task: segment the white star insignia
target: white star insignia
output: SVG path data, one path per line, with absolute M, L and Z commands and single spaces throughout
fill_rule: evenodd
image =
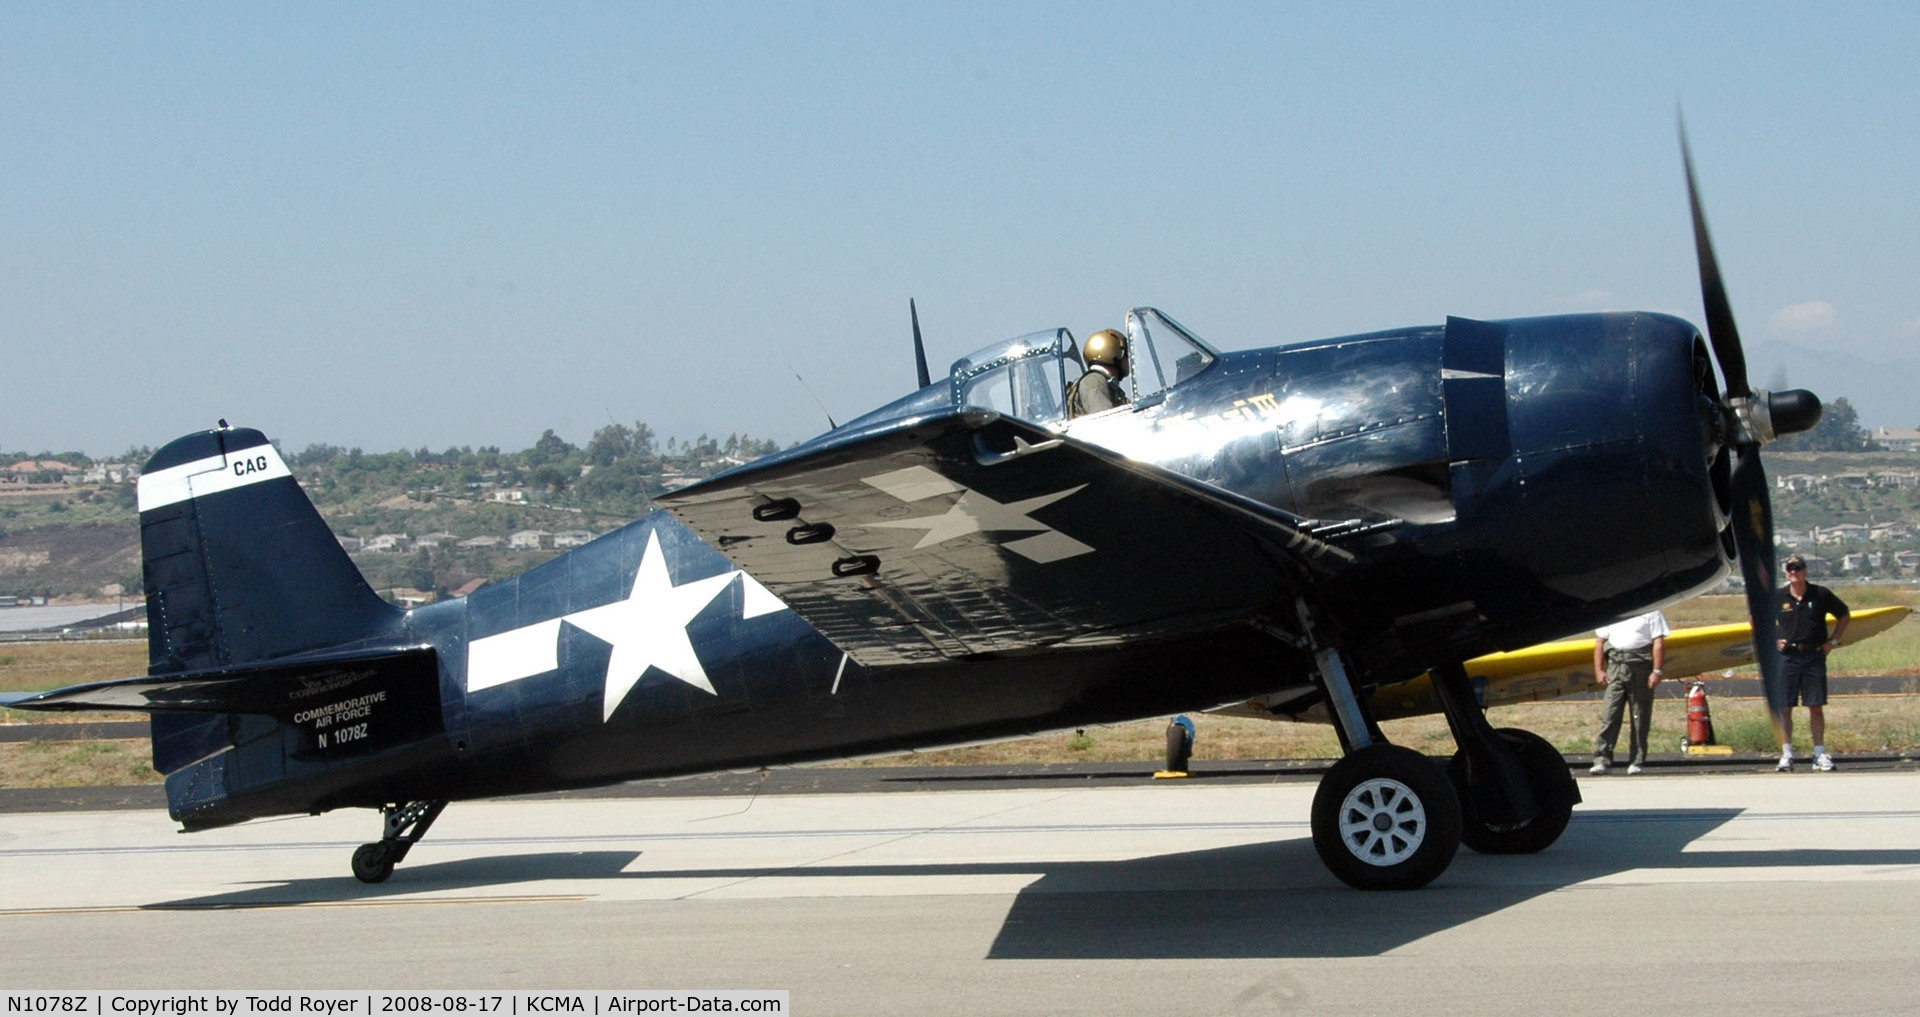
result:
M 607 719 L 651 667 L 687 684 L 717 696 L 685 628 L 738 576 L 743 582 L 742 621 L 786 610 L 786 605 L 752 577 L 735 570 L 675 586 L 655 532 L 650 532 L 629 594 L 625 599 L 474 640 L 469 646 L 465 681 L 469 693 L 558 670 L 558 645 L 563 623 L 575 626 L 613 646 L 605 675 L 603 720 Z
M 1000 503 L 976 491 L 968 490 L 946 513 L 904 520 L 876 522 L 875 526 L 891 528 L 925 528 L 929 531 L 914 547 L 922 548 L 981 531 L 1047 531 L 1053 528 L 1029 518 L 1029 513 L 1078 492 L 1087 485 L 1081 485 L 1073 488 L 1012 503 Z
M 1001 503 L 977 491 L 966 488 L 921 465 L 865 478 L 864 482 L 903 501 L 913 502 L 958 491 L 961 496 L 945 513 L 902 520 L 877 521 L 871 526 L 927 530 L 913 549 L 922 549 L 975 533 L 990 531 L 1034 533 L 1038 535 L 1004 543 L 1003 547 L 1036 562 L 1047 563 L 1092 552 L 1094 548 L 1031 518 L 1030 513 L 1083 490 L 1086 484 L 1011 503 Z
M 734 571 L 674 586 L 656 535 L 651 532 L 629 598 L 563 617 L 565 621 L 613 645 L 605 678 L 603 720 L 609 717 L 650 666 L 710 694 L 716 694 L 693 647 L 685 627 L 734 579 Z

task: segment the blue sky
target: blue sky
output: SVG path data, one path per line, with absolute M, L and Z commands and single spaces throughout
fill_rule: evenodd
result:
M 283 439 L 383 449 L 468 443 L 525 447 L 547 426 L 578 442 L 609 420 L 647 420 L 662 436 L 741 431 L 792 442 L 826 425 L 795 371 L 843 421 L 912 386 L 907 298 L 917 298 L 934 369 L 997 338 L 1061 324 L 1084 336 L 1139 304 L 1158 306 L 1226 349 L 1439 321 L 1637 307 L 1701 318 L 1673 121 L 1684 100 L 1715 238 L 1756 375 L 1852 397 L 1867 424 L 1920 425 L 1906 387 L 1920 374 L 1919 9 L 1910 4 L 1515 5 L 347 4 L 12 4 L 0 12 L 0 349 L 9 379 L 0 448 L 116 452 L 231 419 Z

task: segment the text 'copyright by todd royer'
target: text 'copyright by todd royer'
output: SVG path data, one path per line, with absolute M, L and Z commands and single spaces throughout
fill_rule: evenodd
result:
M 212 991 L 7 991 L 2 1017 L 9 1015 L 91 1015 L 95 1017 L 323 1017 L 398 1017 L 404 1015 L 482 1015 L 489 1017 L 601 1017 L 605 1015 L 682 1014 L 790 1014 L 788 990 L 739 989 L 685 990 L 579 991 L 342 991 L 338 990 Z

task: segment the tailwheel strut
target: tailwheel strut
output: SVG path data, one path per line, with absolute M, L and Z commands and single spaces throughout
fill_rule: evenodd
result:
M 384 834 L 381 840 L 359 846 L 352 855 L 351 866 L 354 876 L 363 883 L 376 884 L 385 881 L 392 873 L 396 865 L 405 858 L 411 847 L 421 839 L 447 804 L 447 799 L 389 804 L 381 807 L 384 824 Z

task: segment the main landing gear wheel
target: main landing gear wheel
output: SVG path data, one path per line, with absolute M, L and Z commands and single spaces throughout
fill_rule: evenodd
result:
M 1447 767 L 1447 775 L 1456 791 L 1462 810 L 1462 842 L 1481 854 L 1534 854 L 1553 844 L 1568 826 L 1573 808 L 1581 796 L 1561 754 L 1545 739 L 1524 729 L 1500 728 L 1494 734 L 1506 742 L 1520 762 L 1542 815 L 1515 827 L 1503 829 L 1490 826 L 1477 817 L 1468 788 L 1469 762 L 1465 752 L 1457 752 Z
M 1418 752 L 1379 742 L 1349 755 L 1333 766 L 1318 786 L 1312 809 L 1312 833 L 1317 852 L 1332 873 L 1347 885 L 1366 890 L 1400 890 L 1424 887 L 1448 867 L 1461 840 L 1460 804 L 1452 785 L 1438 767 Z

